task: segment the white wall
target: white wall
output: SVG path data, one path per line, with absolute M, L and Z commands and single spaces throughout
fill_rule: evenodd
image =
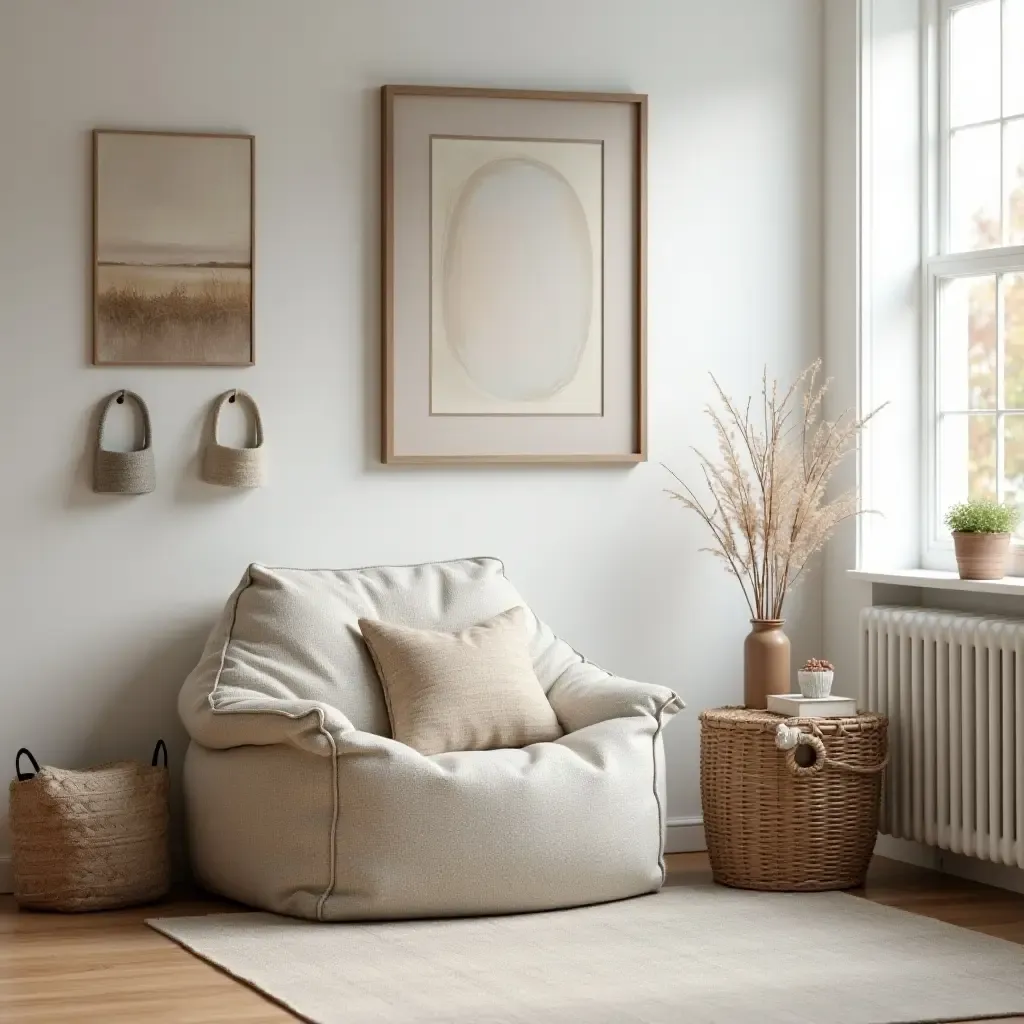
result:
M 920 564 L 919 524 L 922 477 L 919 338 L 920 222 L 920 0 L 825 0 L 825 361 L 834 384 L 827 403 L 830 417 L 852 408 L 860 414 L 885 406 L 868 427 L 862 445 L 859 478 L 855 457 L 849 457 L 834 482 L 843 489 L 859 481 L 864 507 L 878 513 L 866 516 L 842 529 L 828 548 L 824 587 L 824 644 L 851 694 L 855 696 L 858 667 L 857 614 L 871 602 L 870 586 L 850 579 L 846 571 L 858 567 L 910 568 Z
M 859 230 L 861 207 L 859 191 L 859 4 L 848 0 L 826 0 L 824 24 L 825 73 L 824 190 L 824 359 L 827 372 L 835 379 L 826 400 L 826 414 L 832 419 L 849 409 L 860 409 L 859 362 L 860 317 L 859 266 Z M 823 618 L 824 648 L 837 670 L 836 689 L 849 696 L 857 696 L 858 660 L 857 617 L 861 607 L 870 603 L 870 586 L 851 581 L 845 573 L 857 565 L 857 522 L 848 522 L 842 526 L 825 551 Z M 837 493 L 856 486 L 859 480 L 857 460 L 851 453 L 841 465 L 832 482 Z
M 698 547 L 706 541 L 695 522 L 667 503 L 659 459 L 692 474 L 688 445 L 710 443 L 700 410 L 709 395 L 708 370 L 739 396 L 756 390 L 763 362 L 781 377 L 791 377 L 820 352 L 821 11 L 817 0 L 521 0 L 513 5 L 492 0 L 0 0 L 0 531 L 4 552 L 0 582 L 3 654 L 0 764 L 26 743 L 46 762 L 73 766 L 117 756 L 147 757 L 155 737 L 165 735 L 178 764 L 185 740 L 174 713 L 176 693 L 218 608 L 250 560 L 297 566 L 344 566 L 490 553 L 501 555 L 525 596 L 569 641 L 609 668 L 678 687 L 691 709 L 668 733 L 671 816 L 697 816 L 697 711 L 740 698 L 745 609 L 733 582 Z M 631 471 L 584 469 L 384 470 L 378 463 L 378 86 L 387 82 L 632 90 L 650 93 L 650 430 L 652 463 Z M 252 369 L 96 369 L 88 364 L 90 223 L 89 132 L 94 126 L 251 132 L 257 136 L 257 366 Z M 272 461 L 272 483 L 250 496 L 224 493 L 195 479 L 200 424 L 212 396 L 234 384 L 252 391 L 263 407 Z M 158 491 L 137 499 L 94 495 L 89 488 L 91 427 L 97 400 L 122 385 L 140 391 L 153 409 Z M 820 583 L 812 578 L 790 611 L 795 658 L 814 653 L 820 637 Z

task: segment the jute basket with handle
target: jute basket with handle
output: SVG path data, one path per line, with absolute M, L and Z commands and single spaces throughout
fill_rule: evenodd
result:
M 155 464 L 152 446 L 150 417 L 148 407 L 139 395 L 131 391 L 121 390 L 110 395 L 103 406 L 97 434 L 94 464 L 94 491 L 102 493 L 141 494 L 152 492 L 155 488 Z M 104 431 L 109 411 L 114 403 L 123 404 L 127 399 L 134 401 L 142 416 L 144 432 L 142 447 L 138 450 L 123 452 L 104 448 Z
M 722 707 L 701 713 L 701 793 L 706 840 L 715 881 L 728 886 L 758 890 L 807 891 L 852 888 L 863 884 L 877 837 L 882 774 L 888 761 L 886 717 L 871 713 L 845 718 L 788 719 L 765 711 Z
M 106 763 L 81 772 L 40 766 L 25 747 L 16 756 L 17 780 L 10 783 L 10 820 L 15 900 L 23 908 L 63 911 L 86 911 L 123 907 L 157 900 L 168 891 L 170 880 L 168 837 L 169 810 L 168 803 L 169 778 L 166 747 L 161 739 L 155 748 L 151 766 L 134 761 Z M 21 771 L 22 757 L 29 758 L 35 771 Z
M 223 486 L 239 488 L 258 488 L 265 482 L 264 434 L 261 415 L 255 400 L 247 392 L 235 389 L 220 396 L 216 403 L 213 422 L 213 437 L 205 452 L 203 464 L 203 478 L 208 482 Z M 220 416 L 226 402 L 235 402 L 239 400 L 248 405 L 252 412 L 254 423 L 255 443 L 253 447 L 237 448 L 221 445 L 218 436 Z

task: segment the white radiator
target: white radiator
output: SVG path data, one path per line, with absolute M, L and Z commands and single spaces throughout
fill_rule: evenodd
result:
M 883 786 L 881 831 L 897 838 L 913 840 L 998 863 L 1024 868 L 1024 621 L 914 608 L 877 606 L 861 612 L 861 667 L 859 707 L 888 715 L 890 759 Z

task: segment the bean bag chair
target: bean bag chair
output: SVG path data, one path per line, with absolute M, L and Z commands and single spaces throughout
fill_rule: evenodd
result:
M 479 558 L 421 565 L 332 571 L 249 567 L 209 637 L 204 654 L 180 691 L 179 712 L 192 740 L 183 766 L 190 853 L 197 880 L 217 893 L 262 909 L 322 921 L 476 915 L 545 910 L 614 900 L 655 891 L 664 883 L 665 777 L 662 729 L 683 704 L 669 688 L 617 678 L 586 661 L 527 609 L 524 617 L 533 667 L 565 735 L 518 749 L 480 750 L 424 755 L 392 738 L 384 692 L 356 620 L 363 618 L 452 633 L 524 603 L 495 558 Z

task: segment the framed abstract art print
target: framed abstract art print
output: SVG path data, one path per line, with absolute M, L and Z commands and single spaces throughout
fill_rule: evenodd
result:
M 566 93 L 388 85 L 382 96 L 383 461 L 387 463 L 635 463 L 645 459 L 645 333 L 646 97 L 632 94 Z

